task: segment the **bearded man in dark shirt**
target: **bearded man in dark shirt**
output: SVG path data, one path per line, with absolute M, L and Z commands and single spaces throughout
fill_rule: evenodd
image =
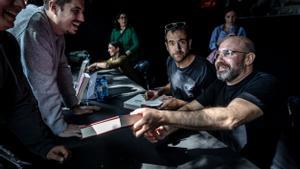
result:
M 142 119 L 135 123 L 133 128 L 136 136 L 145 135 L 147 139 L 153 142 L 166 137 L 169 134 L 179 128 L 198 130 L 213 130 L 218 138 L 231 148 L 247 158 L 261 168 L 270 168 L 278 140 L 282 130 L 286 124 L 288 115 L 285 105 L 286 99 L 278 81 L 275 77 L 269 74 L 255 71 L 253 65 L 256 56 L 253 42 L 246 37 L 232 36 L 225 39 L 220 45 L 217 53 L 218 55 L 215 65 L 218 80 L 213 83 L 199 96 L 193 101 L 184 106 L 177 111 L 166 111 L 144 108 L 135 110 L 132 114 L 142 114 Z

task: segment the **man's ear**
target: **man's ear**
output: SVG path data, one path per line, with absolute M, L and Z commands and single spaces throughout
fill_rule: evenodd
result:
M 55 14 L 57 14 L 58 7 L 56 3 L 56 0 L 49 0 L 48 4 L 49 2 L 48 6 L 49 4 L 49 10 Z
M 117 46 L 116 50 L 119 54 L 120 48 L 121 47 L 118 47 Z
M 248 65 L 254 64 L 253 63 L 254 61 L 256 56 L 255 53 L 251 52 L 247 54 L 246 55 L 245 60 L 245 64 Z
M 191 38 L 188 42 L 189 46 L 189 49 L 191 49 L 192 45 L 192 40 Z
M 167 50 L 169 51 L 169 49 L 167 41 L 165 41 L 165 45 Z

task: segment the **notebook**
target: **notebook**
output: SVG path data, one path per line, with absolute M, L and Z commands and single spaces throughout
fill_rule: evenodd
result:
M 162 103 L 161 98 L 162 96 L 157 98 L 153 100 L 145 100 L 144 95 L 145 94 L 139 94 L 135 96 L 128 100 L 123 103 L 124 108 L 125 108 L 129 109 L 134 110 L 141 107 L 151 107 L 155 108 L 161 106 L 163 102 Z

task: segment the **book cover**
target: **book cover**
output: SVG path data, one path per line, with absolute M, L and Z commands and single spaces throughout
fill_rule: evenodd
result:
M 87 67 L 87 66 L 89 63 L 89 59 L 84 59 L 86 60 L 83 60 L 81 65 L 77 80 L 77 82 L 78 84 L 83 73 L 85 73 L 85 71 Z
M 86 99 L 96 99 L 95 89 L 96 81 L 98 76 L 96 72 L 92 74 L 90 74 L 90 80 L 88 86 L 86 97 Z
M 93 136 L 99 135 L 115 130 L 119 129 L 123 127 L 127 127 L 131 126 L 142 117 L 141 116 L 140 114 L 136 114 L 134 115 L 124 115 L 116 116 L 94 123 L 82 128 L 81 129 L 82 138 L 85 138 Z
M 125 108 L 129 109 L 134 110 L 141 107 L 154 107 L 152 108 L 158 107 L 162 105 L 161 97 L 159 97 L 153 100 L 145 100 L 144 95 L 145 94 L 139 94 L 137 95 L 132 98 L 128 100 L 123 103 L 124 108 Z
M 83 73 L 76 88 L 76 97 L 78 98 L 78 102 L 79 102 L 78 104 L 80 103 L 82 99 L 86 88 L 90 78 L 90 75 L 86 73 Z

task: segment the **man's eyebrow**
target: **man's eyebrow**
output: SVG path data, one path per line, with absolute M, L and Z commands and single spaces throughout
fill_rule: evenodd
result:
M 82 8 L 78 6 L 73 7 L 70 9 L 75 10 L 73 9 L 78 10 L 82 10 Z
M 183 40 L 187 40 L 187 38 L 183 38 L 179 39 L 179 41 Z
M 182 38 L 177 40 L 180 41 L 185 40 L 186 42 L 187 38 Z M 169 39 L 171 40 L 166 40 L 169 41 L 177 41 L 173 39 Z

